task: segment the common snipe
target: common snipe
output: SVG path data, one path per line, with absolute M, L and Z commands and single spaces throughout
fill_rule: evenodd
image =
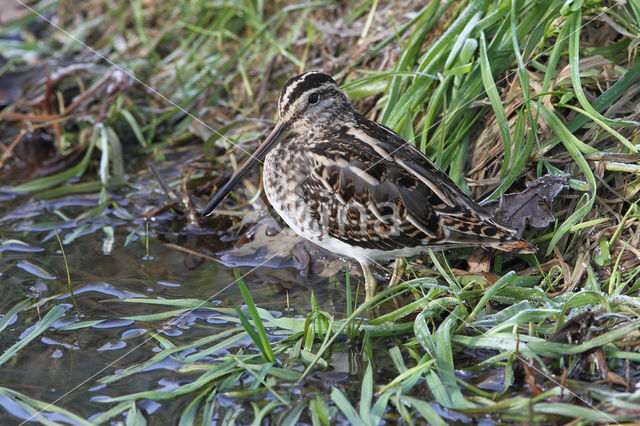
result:
M 451 179 L 424 155 L 391 130 L 366 118 L 355 109 L 330 76 L 319 72 L 308 72 L 292 78 L 285 84 L 279 99 L 280 120 L 271 133 L 252 156 L 206 206 L 202 215 L 209 215 L 232 188 L 265 154 L 263 181 L 268 200 L 282 218 L 298 235 L 330 251 L 357 259 L 362 267 L 365 277 L 367 300 L 375 294 L 375 280 L 368 265 L 376 261 L 401 256 L 411 256 L 425 251 L 427 247 L 449 247 L 459 245 L 477 245 L 521 253 L 533 253 L 537 248 L 518 237 L 516 231 L 501 222 L 457 187 Z

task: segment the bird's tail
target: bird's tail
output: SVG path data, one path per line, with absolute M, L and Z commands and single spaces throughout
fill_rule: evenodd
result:
M 518 239 L 519 240 L 503 241 L 497 241 L 490 244 L 491 247 L 507 252 L 514 252 L 522 254 L 532 254 L 538 251 L 537 247 L 530 243 L 524 240 Z
M 531 254 L 537 252 L 537 248 L 528 242 L 518 237 L 516 231 L 508 226 L 493 218 L 490 219 L 477 216 L 466 217 L 462 216 L 441 216 L 441 223 L 447 234 L 447 240 L 451 242 L 455 242 L 463 244 L 468 243 L 488 247 L 492 247 L 507 252 L 514 252 L 524 254 Z

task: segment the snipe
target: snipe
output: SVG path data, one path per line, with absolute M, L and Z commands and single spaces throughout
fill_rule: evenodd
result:
M 319 72 L 308 72 L 292 78 L 285 84 L 279 99 L 280 120 L 271 133 L 251 157 L 205 207 L 202 215 L 209 215 L 241 178 L 264 156 L 263 184 L 269 201 L 282 218 L 298 235 L 330 251 L 357 259 L 365 275 L 367 300 L 375 294 L 375 281 L 368 264 L 400 256 L 412 256 L 425 251 L 427 247 L 449 247 L 459 245 L 476 245 L 522 253 L 534 253 L 536 247 L 518 237 L 516 231 L 501 222 L 457 187 L 451 179 L 424 155 L 391 130 L 364 117 L 350 103 L 331 77 Z

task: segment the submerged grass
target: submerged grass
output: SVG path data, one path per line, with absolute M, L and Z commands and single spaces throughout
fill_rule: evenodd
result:
M 449 275 L 456 287 L 439 286 L 434 280 L 421 279 L 408 282 L 377 296 L 378 301 L 390 294 L 397 295 L 410 287 L 422 287 L 428 295 L 416 301 L 422 308 L 413 320 L 402 307 L 389 314 L 395 321 L 377 325 L 359 322 L 362 314 L 371 304 L 359 307 L 349 319 L 337 321 L 324 312 L 328 321 L 313 334 L 315 338 L 309 350 L 305 350 L 311 318 L 279 318 L 247 301 L 258 316 L 246 320 L 252 324 L 234 328 L 181 345 L 173 345 L 168 337 L 154 334 L 159 348 L 151 358 L 115 374 L 100 379 L 101 383 L 129 380 L 169 358 L 182 364 L 178 371 L 184 374 L 196 374 L 196 379 L 169 391 L 153 390 L 102 399 L 105 404 L 151 399 L 161 401 L 190 395 L 190 402 L 182 416 L 189 416 L 210 392 L 238 399 L 264 394 L 269 404 L 259 406 L 265 410 L 278 409 L 273 421 L 287 417 L 298 419 L 303 414 L 304 398 L 295 397 L 290 388 L 309 388 L 309 372 L 328 367 L 327 349 L 336 350 L 336 339 L 344 339 L 347 326 L 352 326 L 353 337 L 366 336 L 358 350 L 364 357 L 365 369 L 358 396 L 331 386 L 330 399 L 349 422 L 375 425 L 382 415 L 391 422 L 396 414 L 411 420 L 421 415 L 431 423 L 443 424 L 448 421 L 432 405 L 455 410 L 469 417 L 491 415 L 504 421 L 547 421 L 555 416 L 614 422 L 631 421 L 633 414 L 618 411 L 615 406 L 635 410 L 634 394 L 616 391 L 605 384 L 572 377 L 589 352 L 603 351 L 613 369 L 627 361 L 638 362 L 640 357 L 634 350 L 618 348 L 618 343 L 633 336 L 640 325 L 639 320 L 626 320 L 622 313 L 638 304 L 629 298 L 608 297 L 598 291 L 582 291 L 551 296 L 534 286 L 538 281 L 510 272 L 484 292 Z M 571 343 L 555 343 L 547 338 L 557 333 L 569 310 L 584 311 L 603 303 L 612 314 L 599 315 L 592 339 Z M 164 321 L 187 314 L 194 308 L 211 310 L 210 320 L 238 322 L 237 310 L 208 305 L 205 301 L 132 299 L 128 303 L 162 304 L 172 308 L 167 312 L 127 318 L 139 321 Z M 456 372 L 455 353 L 479 350 L 489 350 L 492 356 L 463 368 L 470 372 L 505 370 L 503 375 L 497 374 L 500 391 L 461 379 Z M 260 329 L 259 334 L 270 339 L 275 363 L 253 351 L 235 350 L 228 354 L 211 358 Z M 551 381 L 546 391 L 532 396 L 513 391 L 524 367 L 533 369 L 530 380 L 547 377 Z M 311 398 L 306 402 L 310 418 L 336 419 L 329 406 Z M 390 362 L 396 369 L 396 377 L 389 381 L 373 380 L 373 368 L 380 369 Z M 588 405 L 584 391 L 594 392 L 590 397 L 601 403 L 597 406 Z M 61 330 L 93 326 L 88 322 L 73 324 Z M 383 335 L 387 353 L 381 353 L 379 340 Z M 238 387 L 249 375 L 255 378 L 250 384 Z M 607 379 L 615 382 L 616 373 L 609 372 Z M 579 375 L 591 376 L 594 372 L 579 371 Z M 128 410 L 130 405 L 120 405 L 121 412 Z M 562 380 L 553 372 L 564 371 Z M 390 403 L 398 412 L 389 412 Z M 431 397 L 424 399 L 425 390 Z
M 61 171 L 14 185 L 11 190 L 50 198 L 81 191 L 100 192 L 98 206 L 76 217 L 82 225 L 102 215 L 114 185 L 127 184 L 125 153 L 141 148 L 160 164 L 167 149 L 205 142 L 201 159 L 216 165 L 213 171 L 200 160 L 184 166 L 182 178 L 163 184 L 171 201 L 180 193 L 185 217 L 196 218 L 188 193 L 207 196 L 225 176 L 224 165 L 238 166 L 239 154 L 264 133 L 265 123 L 249 117 L 275 118 L 275 103 L 282 81 L 301 70 L 318 68 L 333 73 L 362 110 L 398 132 L 437 162 L 466 192 L 486 201 L 544 174 L 568 174 L 570 189 L 552 205 L 557 222 L 544 229 L 530 229 L 524 236 L 538 245 L 542 254 L 515 258 L 497 255 L 488 274 L 464 274 L 469 252 L 429 253 L 426 268 L 416 268 L 417 276 L 361 305 L 351 295 L 353 277 L 346 271 L 347 295 L 344 319 L 322 310 L 314 295 L 308 315 L 289 319 L 258 307 L 240 278 L 236 277 L 249 315 L 239 308 L 217 306 L 207 300 L 130 298 L 116 303 L 167 307 L 153 314 L 120 316 L 149 330 L 144 344 L 135 348 L 147 355 L 99 379 L 100 384 L 131 383 L 170 360 L 178 365 L 179 385 L 102 397 L 105 409 L 90 419 L 95 424 L 125 417 L 129 423 L 144 418 L 139 401 L 182 401 L 180 422 L 317 424 L 347 421 L 354 424 L 413 423 L 421 418 L 432 425 L 489 418 L 497 422 L 632 422 L 638 417 L 638 323 L 640 282 L 638 128 L 640 3 L 636 2 L 562 1 L 433 1 L 424 6 L 367 0 L 343 7 L 323 2 L 280 4 L 256 1 L 232 3 L 197 0 L 178 4 L 137 2 L 112 8 L 103 0 L 91 0 L 79 6 L 61 2 L 35 3 L 34 8 L 108 58 L 84 60 L 94 65 L 118 64 L 135 73 L 138 83 L 112 92 L 98 84 L 99 74 L 83 73 L 57 82 L 47 75 L 49 98 L 25 86 L 25 95 L 1 111 L 3 132 L 30 125 L 51 135 L 62 157 Z M 0 43 L 0 52 L 11 58 L 5 68 L 23 66 L 14 52 L 73 58 L 79 45 L 49 28 L 32 43 Z M 183 343 L 162 332 L 197 310 L 207 310 L 209 320 L 227 324 L 225 330 Z M 42 422 L 40 410 L 84 423 L 62 400 L 53 405 L 3 386 L 0 391 Z M 2 351 L 0 364 L 4 365 L 68 312 L 54 305 L 34 329 Z M 332 382 L 327 372 L 338 353 L 356 354 L 362 368 L 348 382 Z M 38 302 L 17 304 L 0 319 L 0 331 L 29 308 L 54 304 L 53 296 Z M 57 334 L 93 327 L 114 318 L 100 318 L 55 325 Z M 31 13 L 2 31 L 23 31 L 43 18 Z M 82 114 L 66 113 L 78 93 L 84 94 Z M 149 260 L 149 220 L 133 231 L 144 235 Z M 59 188 L 62 183 L 81 175 L 86 181 Z M 80 232 L 68 232 L 63 244 L 72 244 Z M 58 59 L 49 59 L 52 69 L 63 68 Z M 247 195 L 260 192 L 247 181 Z M 243 206 L 246 198 L 236 194 L 234 201 Z M 403 304 L 389 309 L 395 298 Z

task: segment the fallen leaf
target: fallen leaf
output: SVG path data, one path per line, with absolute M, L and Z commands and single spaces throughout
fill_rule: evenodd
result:
M 527 361 L 523 359 L 522 364 L 525 374 L 525 384 L 528 385 L 530 391 L 532 395 L 537 396 L 541 394 L 545 391 L 544 382 L 545 377 L 540 367 L 536 368 L 536 365 L 532 364 L 535 362 L 537 365 L 537 361 L 533 360 L 531 364 Z
M 609 371 L 608 370 L 606 379 L 609 383 L 621 386 L 627 388 L 625 389 L 629 389 L 629 383 L 621 376 L 613 372 Z
M 489 273 L 491 269 L 491 253 L 481 248 L 477 248 L 479 249 L 474 250 L 467 260 L 468 268 L 467 273 L 472 274 L 482 274 Z
M 248 266 L 266 266 L 276 268 L 285 268 L 294 267 L 306 274 L 312 273 L 314 276 L 327 277 L 334 275 L 344 268 L 345 262 L 333 254 L 297 236 L 294 231 L 287 227 L 282 228 L 280 232 L 273 232 L 280 227 L 274 217 L 267 217 L 260 220 L 251 231 L 249 237 L 250 241 L 237 246 L 220 257 L 220 261 L 229 267 Z
M 503 194 L 499 200 L 494 200 L 484 204 L 484 207 L 495 213 L 496 217 L 514 229 L 518 230 L 518 235 L 521 236 L 527 222 L 532 226 L 538 228 L 543 228 L 554 221 L 555 218 L 549 209 L 549 205 L 558 194 L 564 189 L 568 187 L 568 175 L 546 175 L 526 184 L 527 188 L 523 191 L 517 193 Z
M 550 336 L 547 340 L 555 343 L 580 344 L 590 339 L 589 331 L 594 322 L 597 318 L 597 314 L 592 311 L 586 311 L 570 319 L 561 326 L 558 329 L 554 334 Z

